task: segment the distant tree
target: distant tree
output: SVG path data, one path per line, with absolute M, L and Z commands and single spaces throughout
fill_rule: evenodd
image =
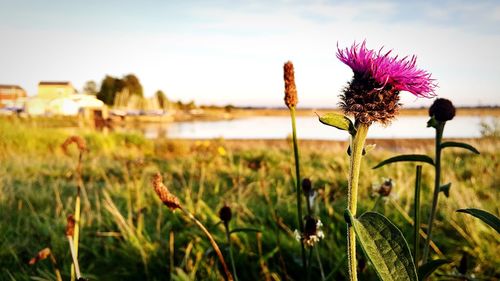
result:
M 143 88 L 138 78 L 133 74 L 128 74 L 123 78 L 124 84 L 125 82 L 125 87 L 127 87 L 131 95 L 137 95 L 141 97 L 143 97 Z
M 125 87 L 125 82 L 121 79 L 106 75 L 104 79 L 102 80 L 100 89 L 98 93 L 97 94 L 97 98 L 101 100 L 106 104 L 109 105 L 113 105 L 115 98 L 115 97 L 117 93 L 122 91 Z
M 156 90 L 155 96 L 158 102 L 158 105 L 161 107 L 159 108 L 166 109 L 168 107 L 169 101 L 164 92 L 160 90 L 158 90 L 157 92 Z
M 87 81 L 84 86 L 83 89 L 83 93 L 86 94 L 91 95 L 95 95 L 99 92 L 98 91 L 96 82 L 92 81 Z

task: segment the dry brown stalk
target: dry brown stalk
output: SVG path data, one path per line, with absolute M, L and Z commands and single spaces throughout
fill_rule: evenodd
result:
M 214 238 L 201 222 L 197 219 L 188 211 L 184 208 L 182 206 L 178 198 L 174 195 L 170 193 L 168 189 L 163 183 L 162 177 L 160 173 L 156 173 L 152 179 L 152 184 L 155 191 L 158 196 L 161 200 L 167 207 L 173 211 L 179 209 L 195 223 L 205 234 L 209 240 L 217 255 L 222 265 L 226 275 L 228 281 L 232 281 L 234 280 L 232 275 L 228 268 L 223 256 Z

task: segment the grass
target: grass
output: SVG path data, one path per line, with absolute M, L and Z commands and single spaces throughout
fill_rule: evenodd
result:
M 239 280 L 299 280 L 301 266 L 300 245 L 292 235 L 297 226 L 291 141 L 228 141 L 220 140 L 200 141 L 146 140 L 141 135 L 113 133 L 106 134 L 84 130 L 76 132 L 85 139 L 90 150 L 83 159 L 83 176 L 85 191 L 82 195 L 82 219 L 79 257 L 82 274 L 92 280 L 220 280 L 224 277 L 215 253 L 201 231 L 187 218 L 166 209 L 157 198 L 150 184 L 151 176 L 159 171 L 171 192 L 178 196 L 185 208 L 203 222 L 218 242 L 225 257 L 229 256 L 223 224 L 219 223 L 218 210 L 226 203 L 233 209 L 231 228 L 259 228 L 261 232 L 238 232 L 231 235 L 233 251 Z M 65 236 L 66 216 L 73 211 L 76 183 L 74 171 L 77 159 L 76 147 L 69 158 L 59 147 L 72 132 L 55 128 L 38 128 L 32 123 L 15 119 L 0 119 L 0 280 L 56 280 L 49 260 L 30 266 L 27 262 L 43 248 L 49 247 L 56 258 L 64 281 L 69 279 L 71 259 Z M 467 140 L 482 152 L 479 157 L 460 150 L 444 150 L 442 182 L 453 182 L 449 198 L 440 197 L 434 238 L 439 250 L 454 263 L 442 268 L 442 274 L 454 274 L 464 251 L 469 255 L 469 272 L 477 277 L 500 278 L 499 239 L 495 232 L 477 220 L 454 211 L 461 208 L 476 207 L 499 215 L 500 150 L 498 138 Z M 345 280 L 347 272 L 345 253 L 346 229 L 343 214 L 346 204 L 348 161 L 345 142 L 298 142 L 301 147 L 302 175 L 311 179 L 318 194 L 313 209 L 324 225 L 325 238 L 318 247 L 326 276 L 331 273 L 332 280 Z M 415 164 L 393 164 L 377 170 L 361 169 L 358 214 L 371 209 L 377 199 L 371 193 L 371 186 L 390 176 L 395 183 L 395 190 L 388 200 L 381 200 L 375 209 L 386 214 L 402 231 L 408 241 L 412 241 L 413 227 L 409 221 L 413 210 Z M 378 148 L 369 153 L 364 164 L 369 167 L 390 156 L 401 153 L 432 153 L 432 141 L 375 141 Z M 422 181 L 422 217 L 427 218 L 432 194 L 433 168 L 424 165 Z M 369 265 L 359 256 L 360 280 L 377 280 Z M 312 258 L 312 280 L 320 280 L 318 263 Z

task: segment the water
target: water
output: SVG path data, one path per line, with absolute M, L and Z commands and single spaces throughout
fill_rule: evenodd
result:
M 235 139 L 284 139 L 291 134 L 291 122 L 289 117 L 283 116 L 267 116 L 263 117 L 253 117 L 230 120 L 212 121 L 179 122 L 166 124 L 148 124 L 140 129 L 147 138 L 153 138 L 164 137 L 180 139 L 210 139 L 214 138 Z M 372 125 L 367 136 L 373 138 L 391 139 L 412 138 L 434 138 L 434 129 L 426 127 L 428 116 L 400 116 L 387 128 L 377 124 Z M 329 140 L 345 140 L 349 137 L 346 132 L 321 124 L 316 117 L 297 117 L 297 134 L 300 139 Z M 480 138 L 480 122 L 493 123 L 494 117 L 488 116 L 479 117 L 473 116 L 458 116 L 446 124 L 444 137 L 451 138 Z

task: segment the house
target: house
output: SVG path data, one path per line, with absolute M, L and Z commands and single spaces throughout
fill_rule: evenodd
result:
M 64 81 L 66 82 L 53 82 L 41 81 L 38 86 L 38 97 L 43 99 L 52 100 L 58 98 L 66 98 L 76 93 L 75 89 L 70 82 Z
M 25 90 L 19 86 L 17 85 L 0 85 L 0 108 L 22 108 L 22 104 L 27 95 Z
M 26 104 L 26 112 L 30 115 L 56 115 L 75 116 L 79 114 L 86 115 L 91 115 L 94 111 L 98 111 L 102 113 L 105 107 L 103 102 L 99 100 L 93 95 L 77 94 L 75 89 L 70 82 L 47 82 L 41 81 L 38 86 L 38 95 L 28 100 Z

